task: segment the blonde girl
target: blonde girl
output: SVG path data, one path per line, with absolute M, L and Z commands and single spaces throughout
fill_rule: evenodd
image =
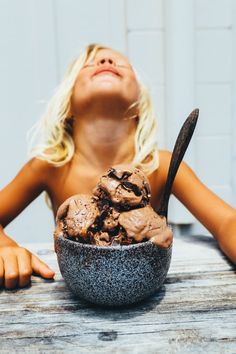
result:
M 46 192 L 55 218 L 58 207 L 70 196 L 80 193 L 90 194 L 98 181 L 100 175 L 111 166 L 126 163 L 141 167 L 148 176 L 151 185 L 152 195 L 151 203 L 154 208 L 158 208 L 165 184 L 171 153 L 166 151 L 158 151 L 156 139 L 156 122 L 150 97 L 146 88 L 142 85 L 128 59 L 120 53 L 112 49 L 96 45 L 89 45 L 74 63 L 69 68 L 65 77 L 53 96 L 43 117 L 31 132 L 31 158 L 8 185 L 0 191 L 0 283 L 7 288 L 24 287 L 29 284 L 32 272 L 46 278 L 52 278 L 55 272 L 28 250 L 20 246 L 4 232 L 4 228 L 26 207 L 43 192 Z M 189 167 L 183 161 L 177 174 L 173 187 L 173 193 L 210 232 L 217 240 L 222 251 L 236 264 L 236 210 L 214 194 L 200 181 Z

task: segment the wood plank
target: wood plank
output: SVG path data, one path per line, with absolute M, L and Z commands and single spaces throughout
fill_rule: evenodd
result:
M 11 291 L 1 290 L 0 325 L 1 344 L 0 351 L 24 352 L 25 348 L 31 352 L 38 352 L 51 351 L 56 354 L 69 351 L 84 353 L 158 353 L 188 353 L 192 352 L 203 353 L 209 352 L 216 353 L 235 353 L 236 339 L 236 277 L 235 270 L 232 266 L 221 254 L 210 239 L 200 239 L 192 246 L 193 238 L 176 237 L 171 268 L 165 283 L 157 293 L 141 303 L 121 309 L 104 309 L 73 297 L 58 271 L 55 281 L 47 281 L 37 277 L 32 277 L 32 286 L 25 289 Z M 27 245 L 58 270 L 52 244 Z

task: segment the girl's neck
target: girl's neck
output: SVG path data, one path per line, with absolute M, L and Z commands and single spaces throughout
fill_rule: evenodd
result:
M 100 172 L 105 170 L 111 166 L 123 163 L 131 163 L 134 156 L 134 137 L 137 124 L 135 119 L 125 119 L 112 116 L 113 117 L 98 115 L 95 116 L 77 117 L 74 122 L 73 133 L 73 137 L 75 144 L 75 156 L 74 156 L 78 163 L 82 164 Z

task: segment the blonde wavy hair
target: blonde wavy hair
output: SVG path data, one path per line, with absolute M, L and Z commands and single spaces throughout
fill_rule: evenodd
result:
M 58 167 L 63 165 L 70 161 L 74 154 L 74 142 L 72 136 L 73 127 L 72 122 L 72 118 L 70 114 L 71 110 L 71 99 L 75 82 L 78 75 L 81 69 L 89 58 L 93 58 L 99 49 L 107 49 L 107 47 L 96 44 L 91 44 L 86 47 L 84 51 L 69 67 L 64 78 L 49 102 L 45 113 L 39 121 L 31 130 L 28 135 L 29 145 L 29 153 L 30 157 L 36 157 Z M 132 164 L 143 169 L 146 174 L 149 174 L 158 168 L 159 164 L 159 156 L 157 142 L 157 124 L 150 95 L 146 87 L 140 81 L 136 72 L 138 84 L 139 83 L 140 92 L 138 102 L 134 102 L 130 108 L 137 106 L 138 110 L 138 121 L 134 139 L 135 149 L 135 153 Z

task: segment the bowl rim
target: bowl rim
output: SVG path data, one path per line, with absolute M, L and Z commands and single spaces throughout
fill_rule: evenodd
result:
M 171 249 L 173 244 L 173 240 L 171 244 L 168 248 L 161 247 L 157 245 L 150 240 L 134 244 L 127 245 L 123 245 L 103 246 L 98 246 L 96 245 L 83 243 L 71 240 L 70 239 L 65 237 L 61 234 L 57 237 L 56 243 L 57 243 L 59 238 L 60 239 L 63 241 L 67 242 L 71 245 L 77 244 L 80 247 L 91 249 L 108 250 L 121 250 L 138 248 L 143 247 L 146 245 L 148 246 L 149 245 L 155 247 L 160 250 L 165 251 L 167 251 Z

